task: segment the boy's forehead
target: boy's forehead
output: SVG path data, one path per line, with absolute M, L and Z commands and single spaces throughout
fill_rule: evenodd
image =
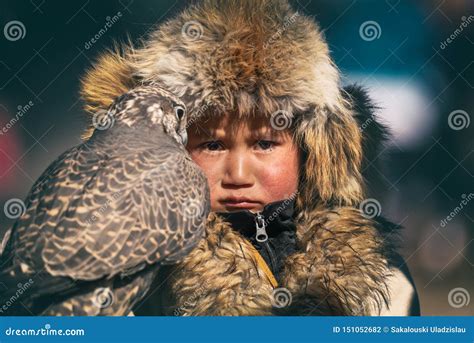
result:
M 207 116 L 196 121 L 191 126 L 195 134 L 202 135 L 207 135 L 210 133 L 227 132 L 231 131 L 234 132 L 238 131 L 253 134 L 272 133 L 276 134 L 279 132 L 271 126 L 270 118 L 262 116 L 249 116 L 244 118 L 225 114 L 221 115 Z

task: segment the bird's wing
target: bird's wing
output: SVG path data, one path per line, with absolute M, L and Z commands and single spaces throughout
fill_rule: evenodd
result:
M 44 268 L 41 257 L 41 251 L 43 247 L 43 240 L 54 232 L 55 227 L 67 209 L 69 200 L 75 195 L 80 196 L 83 191 L 83 185 L 94 178 L 99 172 L 101 156 L 84 144 L 72 148 L 62 154 L 54 161 L 48 167 L 33 185 L 25 201 L 25 212 L 17 221 L 11 229 L 11 237 L 6 243 L 0 261 L 1 266 L 23 263 L 33 270 L 40 270 Z
M 62 177 L 49 178 L 48 182 L 55 184 L 43 186 L 43 191 L 36 203 L 36 217 L 42 217 L 41 221 L 29 216 L 21 226 L 29 225 L 33 221 L 37 226 L 36 239 L 34 251 L 40 252 L 42 263 L 47 271 L 53 276 L 65 276 L 78 280 L 91 280 L 123 274 L 130 274 L 156 262 L 172 262 L 186 254 L 202 237 L 206 220 L 210 207 L 207 180 L 201 171 L 183 151 L 175 148 L 146 150 L 108 160 L 105 164 L 98 162 L 96 170 L 90 171 L 78 163 Z M 28 246 L 32 242 L 19 242 L 24 238 L 16 235 L 17 245 Z M 19 232 L 29 232 L 20 228 Z
M 38 314 L 42 316 L 95 316 L 99 315 L 114 316 L 119 316 L 130 315 L 132 308 L 146 296 L 155 275 L 153 272 L 142 274 L 120 283 L 115 283 L 114 280 L 104 280 L 93 282 L 94 287 L 90 287 L 64 298 L 64 300 L 51 303 Z

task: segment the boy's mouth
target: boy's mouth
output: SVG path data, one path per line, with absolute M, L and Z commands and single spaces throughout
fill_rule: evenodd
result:
M 240 210 L 245 209 L 249 210 L 258 208 L 261 204 L 260 202 L 255 200 L 243 197 L 230 197 L 220 200 L 220 202 L 224 205 L 227 210 Z

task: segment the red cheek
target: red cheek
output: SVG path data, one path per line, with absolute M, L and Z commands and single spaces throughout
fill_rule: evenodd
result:
M 269 202 L 285 198 L 292 194 L 297 190 L 298 176 L 298 161 L 290 154 L 284 154 L 287 156 L 280 156 L 279 158 L 275 158 L 272 162 L 266 164 L 260 168 L 258 175 L 258 179 L 261 187 L 268 193 Z

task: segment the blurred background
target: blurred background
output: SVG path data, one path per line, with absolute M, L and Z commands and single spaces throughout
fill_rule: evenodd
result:
M 377 206 L 382 215 L 403 226 L 402 251 L 416 283 L 423 315 L 474 315 L 474 212 L 474 124 L 470 123 L 474 112 L 474 0 L 301 0 L 292 2 L 299 11 L 315 17 L 325 34 L 334 60 L 343 74 L 345 85 L 356 82 L 366 87 L 379 108 L 378 116 L 392 130 L 392 136 L 371 165 L 377 177 L 369 186 L 371 199 Z M 33 183 L 50 163 L 63 151 L 81 142 L 80 135 L 86 124 L 79 93 L 80 77 L 102 51 L 112 46 L 113 42 L 144 37 L 154 26 L 177 12 L 186 5 L 186 1 L 123 0 L 94 2 L 87 0 L 72 1 L 12 0 L 0 4 L 0 172 L 0 235 L 10 227 L 17 215 L 14 199 L 24 199 Z

